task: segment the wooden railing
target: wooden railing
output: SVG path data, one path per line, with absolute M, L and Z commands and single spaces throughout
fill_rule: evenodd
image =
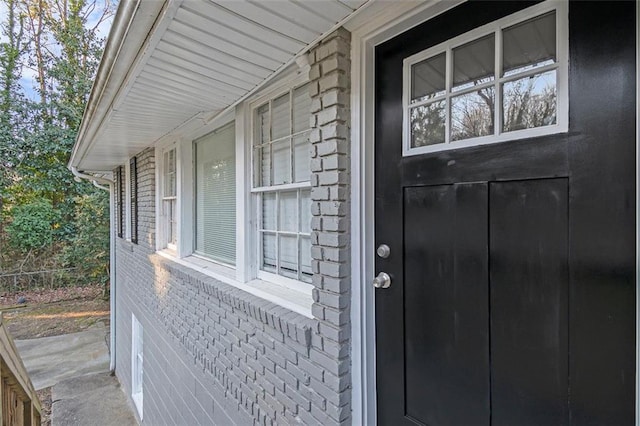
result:
M 41 405 L 18 351 L 7 329 L 0 311 L 0 397 L 1 401 L 0 414 L 3 426 L 41 426 Z

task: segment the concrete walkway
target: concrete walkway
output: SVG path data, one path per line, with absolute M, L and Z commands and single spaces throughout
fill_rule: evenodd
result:
M 109 353 L 107 343 L 107 328 L 101 324 L 83 332 L 43 338 L 15 341 L 17 347 L 36 390 L 52 386 L 52 403 L 51 425 L 110 425 L 117 426 L 138 425 L 117 379 L 109 374 Z
M 103 323 L 98 323 L 101 325 L 93 327 L 87 331 L 57 336 L 15 341 L 17 347 L 36 390 L 52 386 L 63 380 L 88 374 L 109 371 L 109 354 L 106 340 L 107 330 Z

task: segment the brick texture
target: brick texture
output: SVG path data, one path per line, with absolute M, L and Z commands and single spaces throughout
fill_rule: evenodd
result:
M 350 33 L 341 28 L 330 35 L 309 53 L 312 105 L 311 163 L 312 167 L 312 261 L 314 290 L 312 311 L 318 322 L 317 334 L 313 336 L 314 346 L 311 350 L 311 364 L 324 370 L 323 382 L 317 390 L 328 400 L 323 413 L 334 422 L 348 423 L 350 418 L 351 387 L 350 374 L 350 329 L 348 325 L 350 302 L 350 254 L 349 216 L 350 172 L 349 167 L 350 135 Z
M 312 239 L 314 318 L 310 319 L 240 290 L 155 253 L 155 161 L 153 148 L 138 154 L 139 245 L 120 239 L 116 242 L 116 372 L 127 394 L 131 394 L 131 315 L 135 315 L 144 329 L 144 424 L 293 425 L 338 425 L 351 423 L 351 404 L 349 312 L 350 294 L 349 267 L 349 139 L 349 70 L 350 34 L 340 28 L 309 53 L 312 79 L 311 89 L 314 105 L 311 157 L 312 167 Z

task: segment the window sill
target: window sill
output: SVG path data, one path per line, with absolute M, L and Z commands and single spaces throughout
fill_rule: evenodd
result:
M 175 252 L 168 250 L 160 250 L 157 254 L 176 263 L 204 274 L 224 283 L 266 300 L 309 318 L 313 318 L 312 309 L 313 300 L 311 294 L 307 291 L 302 290 L 300 291 L 279 284 L 257 279 L 245 283 L 237 281 L 235 278 L 236 271 L 232 268 L 221 265 L 196 256 L 190 256 L 183 258 L 176 257 Z

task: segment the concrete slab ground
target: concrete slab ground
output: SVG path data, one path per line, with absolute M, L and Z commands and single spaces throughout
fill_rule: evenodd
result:
M 109 371 L 109 354 L 106 340 L 107 336 L 107 328 L 100 322 L 100 325 L 83 332 L 57 336 L 15 341 L 17 347 L 36 390 L 52 386 L 62 380 L 92 373 Z
M 52 403 L 51 422 L 52 426 L 86 425 L 123 426 L 138 424 L 116 377 L 109 375 L 108 329 L 101 323 L 87 331 L 58 336 L 15 341 L 17 347 L 36 390 L 52 387 Z
M 63 381 L 55 385 L 52 390 L 52 398 L 54 402 L 51 415 L 52 425 L 76 426 L 134 426 L 138 423 L 129 407 L 125 396 L 116 377 L 107 372 L 103 372 L 74 378 Z

